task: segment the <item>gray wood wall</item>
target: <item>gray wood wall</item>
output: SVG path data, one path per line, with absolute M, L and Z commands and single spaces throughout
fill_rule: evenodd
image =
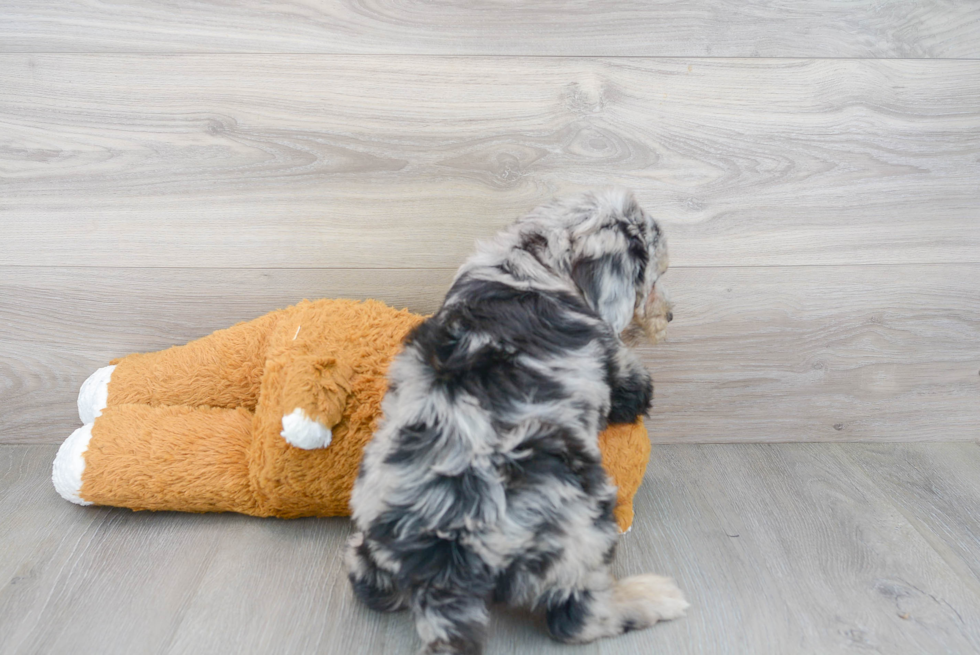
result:
M 658 382 L 650 433 L 658 442 L 885 440 L 966 440 L 980 438 L 980 3 L 932 1 L 779 3 L 720 0 L 485 2 L 203 2 L 171 4 L 134 0 L 119 4 L 10 1 L 0 4 L 0 443 L 58 443 L 78 424 L 73 402 L 82 379 L 113 356 L 166 347 L 307 297 L 374 297 L 421 312 L 433 311 L 472 244 L 553 195 L 609 184 L 628 185 L 668 229 L 672 267 L 666 278 L 677 307 L 668 342 L 643 352 Z

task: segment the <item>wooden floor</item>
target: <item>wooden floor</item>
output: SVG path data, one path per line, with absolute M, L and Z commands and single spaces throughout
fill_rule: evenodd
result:
M 674 576 L 693 604 L 686 618 L 584 647 L 559 646 L 546 637 L 540 617 L 495 608 L 488 650 L 490 654 L 534 653 L 817 654 L 868 652 L 890 654 L 980 653 L 980 445 L 964 442 L 917 444 L 754 444 L 657 446 L 638 498 L 635 528 L 622 539 L 615 566 L 620 575 L 654 571 Z M 347 519 L 266 520 L 236 515 L 189 515 L 78 507 L 61 500 L 47 482 L 54 446 L 0 446 L 0 649 L 2 655 L 275 654 L 345 655 L 414 652 L 418 644 L 408 615 L 378 615 L 353 602 L 339 553 L 350 528 Z

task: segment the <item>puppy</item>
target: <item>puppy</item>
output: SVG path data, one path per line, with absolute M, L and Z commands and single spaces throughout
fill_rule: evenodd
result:
M 651 377 L 619 337 L 624 332 L 658 338 L 672 315 L 656 285 L 667 266 L 666 243 L 659 226 L 627 192 L 591 193 L 541 206 L 480 247 L 459 271 L 439 311 L 412 331 L 390 369 L 383 422 L 367 447 L 351 499 L 355 528 L 345 556 L 354 593 L 368 606 L 385 612 L 410 607 L 426 653 L 482 653 L 489 600 L 545 608 L 550 635 L 563 642 L 585 642 L 642 628 L 682 615 L 688 605 L 672 580 L 647 574 L 616 581 L 609 572 L 619 534 L 613 516 L 616 494 L 601 465 L 596 435 L 610 422 L 633 422 L 651 406 Z

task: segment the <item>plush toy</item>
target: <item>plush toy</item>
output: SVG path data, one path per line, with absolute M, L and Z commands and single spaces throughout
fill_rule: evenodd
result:
M 231 511 L 260 516 L 296 517 L 349 515 L 348 502 L 364 446 L 374 431 L 386 386 L 385 372 L 406 334 L 425 318 L 375 301 L 323 300 L 303 302 L 186 344 L 155 353 L 128 355 L 95 372 L 83 385 L 77 402 L 83 424 L 61 445 L 53 466 L 53 485 L 63 497 L 75 503 L 126 507 L 136 510 Z M 613 425 L 599 436 L 604 466 L 620 489 L 615 515 L 622 531 L 629 528 L 633 518 L 632 499 L 642 480 L 651 447 L 641 420 L 631 425 Z

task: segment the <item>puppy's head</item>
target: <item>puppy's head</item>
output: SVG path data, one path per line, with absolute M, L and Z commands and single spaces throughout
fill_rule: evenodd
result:
M 667 241 L 656 221 L 640 207 L 631 193 L 619 190 L 585 194 L 547 206 L 547 213 L 563 221 L 567 238 L 566 270 L 586 301 L 627 343 L 634 344 L 645 339 L 654 342 L 663 338 L 667 325 L 672 319 L 672 307 L 660 280 L 668 266 Z

